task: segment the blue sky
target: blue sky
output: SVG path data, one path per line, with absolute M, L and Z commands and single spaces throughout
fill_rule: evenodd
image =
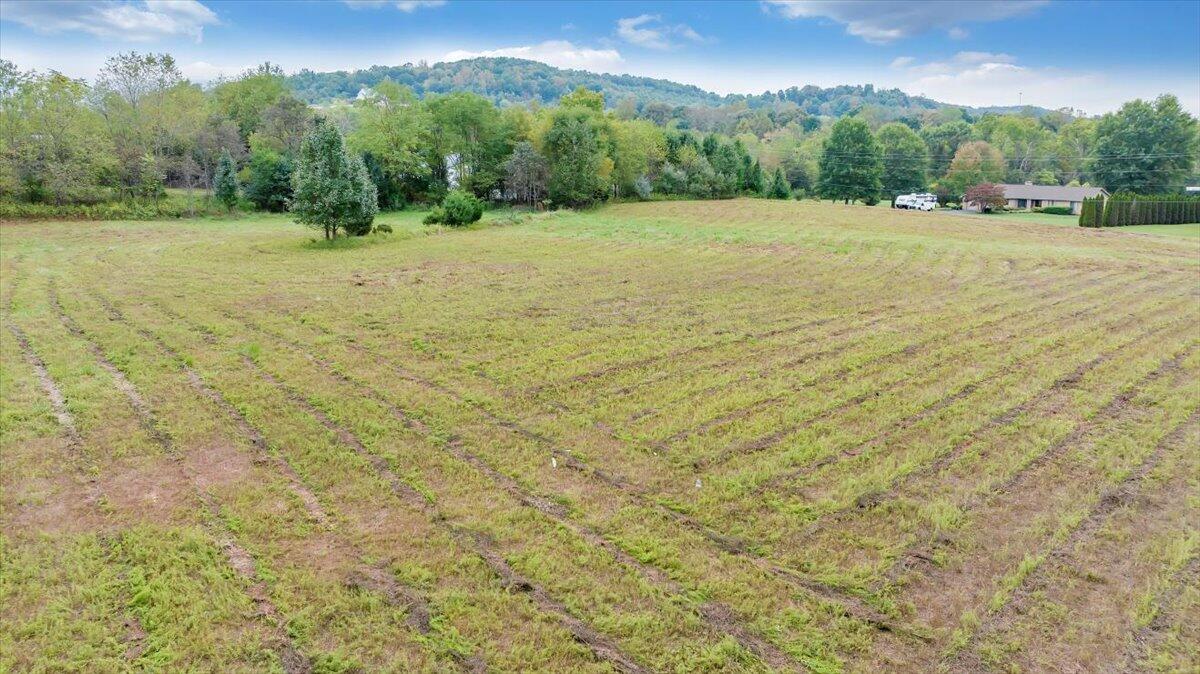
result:
M 905 2 L 503 2 L 392 0 L 233 2 L 215 0 L 5 1 L 0 3 L 0 56 L 25 68 L 56 69 L 77 77 L 92 77 L 109 54 L 131 50 L 172 52 L 188 76 L 202 82 L 270 60 L 288 69 L 334 70 L 490 55 L 520 56 L 564 67 L 669 78 L 720 92 L 754 93 L 790 86 L 872 83 L 950 102 L 974 105 L 1030 103 L 1054 108 L 1069 106 L 1094 114 L 1113 109 L 1126 99 L 1174 92 L 1191 112 L 1200 114 L 1200 2 L 1069 2 L 1045 1 Z

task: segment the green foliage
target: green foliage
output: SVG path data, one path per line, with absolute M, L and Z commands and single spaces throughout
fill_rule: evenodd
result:
M 228 152 L 223 152 L 219 161 L 213 182 L 214 197 L 230 211 L 236 206 L 238 198 L 238 189 L 236 171 L 231 157 Z
M 560 102 L 560 106 L 564 107 L 582 107 L 600 113 L 604 111 L 604 96 L 601 92 L 591 90 L 581 84 L 572 92 L 561 97 Z
M 818 189 L 823 197 L 833 200 L 852 200 L 877 198 L 881 188 L 882 163 L 880 149 L 866 122 L 858 118 L 846 117 L 834 124 L 831 135 L 824 144 L 819 164 L 820 175 Z
M 1111 192 L 1123 191 L 1151 193 L 1181 190 L 1193 169 L 1200 141 L 1196 119 L 1183 110 L 1175 96 L 1165 94 L 1152 103 L 1138 99 L 1124 104 L 1119 111 L 1104 115 L 1096 125 L 1094 155 L 1090 168 L 1097 182 Z
M 1000 152 L 985 141 L 970 141 L 960 146 L 956 152 L 946 175 L 941 182 L 944 187 L 954 196 L 962 195 L 970 186 L 986 183 L 998 183 L 1004 179 L 1005 171 L 1004 159 Z
M 346 141 L 352 150 L 368 155 L 378 177 L 378 193 L 388 195 L 395 193 L 402 196 L 387 199 L 386 206 L 412 199 L 425 193 L 432 171 L 429 153 L 433 140 L 431 136 L 433 121 L 429 110 L 419 103 L 411 90 L 386 79 L 373 90 L 372 95 L 357 102 L 354 111 L 356 125 Z M 442 159 L 438 155 L 436 162 L 440 167 Z
M 481 218 L 484 208 L 483 202 L 470 193 L 460 190 L 450 190 L 440 206 L 432 210 L 424 219 L 424 224 L 442 224 L 454 227 L 464 226 L 477 221 Z
M 789 199 L 791 196 L 791 189 L 786 180 L 782 169 L 777 168 L 775 172 L 771 185 L 767 193 L 768 197 L 774 199 Z
M 1106 227 L 1163 224 L 1181 224 L 1200 223 L 1200 197 L 1174 194 L 1152 195 L 1141 195 L 1130 193 L 1117 193 L 1107 198 L 1099 197 L 1085 199 L 1082 204 L 1079 222 L 1082 227 Z
M 371 224 L 378 210 L 376 190 L 361 159 L 346 150 L 341 132 L 329 122 L 319 119 L 302 144 L 299 159 L 293 175 L 293 191 L 292 212 L 299 223 L 321 229 L 326 239 L 332 239 L 340 228 L 350 235 L 362 235 L 369 233 Z
M 1059 206 L 1048 206 L 1041 209 L 1041 213 L 1056 215 L 1072 215 L 1073 213 L 1071 207 Z
M 252 152 L 248 168 L 248 176 L 243 193 L 257 208 L 272 212 L 281 212 L 287 210 L 292 194 L 292 174 L 295 166 L 289 157 L 265 149 Z
M 890 198 L 894 198 L 900 194 L 924 191 L 927 187 L 928 151 L 924 141 L 909 126 L 899 123 L 890 123 L 881 127 L 876 134 L 882 153 L 883 168 L 881 176 L 882 192 Z
M 606 187 L 604 178 L 600 173 L 605 158 L 600 149 L 596 112 L 590 108 L 581 106 L 561 108 L 554 113 L 552 124 L 545 137 L 545 151 L 549 164 L 548 195 L 555 204 L 575 207 L 590 204 L 602 195 Z
M 214 103 L 217 110 L 236 123 L 243 138 L 247 138 L 262 126 L 264 112 L 279 100 L 286 95 L 287 87 L 282 71 L 278 66 L 266 62 L 254 69 L 248 70 L 235 80 L 221 82 L 213 90 Z

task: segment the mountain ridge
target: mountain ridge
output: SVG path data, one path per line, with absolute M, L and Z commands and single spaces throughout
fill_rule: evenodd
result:
M 975 107 L 937 101 L 927 97 L 909 95 L 897 88 L 876 89 L 873 84 L 836 86 L 825 88 L 809 85 L 755 94 L 718 94 L 696 86 L 665 79 L 623 74 L 597 73 L 585 70 L 557 68 L 537 61 L 508 57 L 479 57 L 460 61 L 370 67 L 353 71 L 314 72 L 306 69 L 287 78 L 298 97 L 312 104 L 352 99 L 364 88 L 373 87 L 386 78 L 410 87 L 420 96 L 468 90 L 500 104 L 521 104 L 533 101 L 548 105 L 579 86 L 604 92 L 607 105 L 613 108 L 628 98 L 640 107 L 655 104 L 690 107 L 717 107 L 744 102 L 750 109 L 775 107 L 792 103 L 809 115 L 839 117 L 856 111 L 864 106 L 877 106 L 894 116 L 950 108 L 960 108 L 969 114 L 1010 114 L 1018 112 L 1040 116 L 1051 111 L 1037 106 L 1007 106 Z

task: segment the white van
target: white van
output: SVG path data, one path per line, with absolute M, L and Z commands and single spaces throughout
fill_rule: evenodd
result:
M 937 199 L 936 195 L 929 193 L 917 193 L 911 194 L 900 195 L 894 200 L 893 205 L 896 208 L 909 209 L 925 211 L 931 211 L 937 206 Z

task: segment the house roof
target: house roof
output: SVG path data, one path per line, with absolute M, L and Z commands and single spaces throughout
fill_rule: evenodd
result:
M 1081 201 L 1085 198 L 1092 198 L 1108 192 L 1099 187 L 1075 187 L 1052 185 L 1003 184 L 998 186 L 1003 187 L 1005 199 L 1028 199 L 1058 201 Z

